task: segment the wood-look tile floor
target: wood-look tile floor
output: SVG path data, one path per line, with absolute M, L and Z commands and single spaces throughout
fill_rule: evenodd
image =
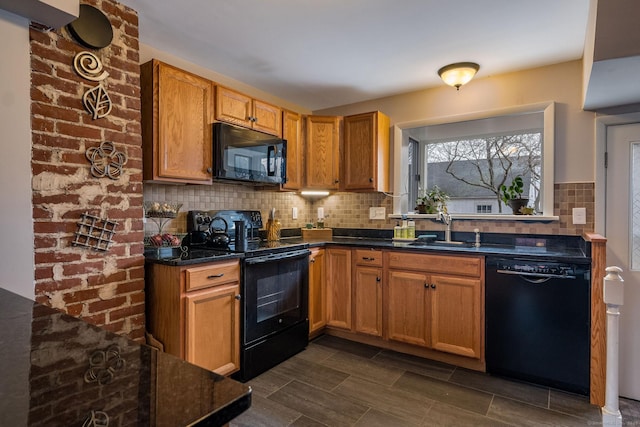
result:
M 444 364 L 348 341 L 325 335 L 311 342 L 307 349 L 249 382 L 253 390 L 252 407 L 229 424 L 234 427 L 289 426 L 301 427 L 322 426 L 365 426 L 369 427 L 426 426 L 593 426 L 602 424 L 599 408 L 589 405 L 587 397 L 529 384 L 504 379 Z M 620 406 L 625 426 L 640 426 L 640 402 L 621 398 Z

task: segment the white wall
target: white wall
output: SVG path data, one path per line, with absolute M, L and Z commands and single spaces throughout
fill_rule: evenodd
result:
M 30 115 L 30 56 L 28 20 L 0 9 L 0 39 L 2 43 L 0 67 L 0 203 L 1 218 L 0 223 L 0 286 L 14 292 L 29 298 L 34 298 L 34 242 L 31 193 L 31 138 Z
M 555 183 L 593 182 L 595 178 L 594 165 L 594 113 L 582 111 L 582 61 L 572 61 L 543 67 L 487 77 L 473 80 L 458 91 L 443 84 L 439 87 L 387 97 L 339 107 L 315 111 L 314 114 L 325 114 L 346 115 L 378 110 L 388 115 L 391 120 L 391 124 L 426 121 L 433 121 L 439 118 L 446 118 L 546 102 L 555 100 Z

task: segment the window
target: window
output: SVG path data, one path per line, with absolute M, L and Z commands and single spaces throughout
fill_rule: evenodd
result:
M 521 176 L 524 182 L 524 197 L 529 197 L 529 206 L 534 208 L 536 213 L 546 217 L 553 217 L 554 107 L 553 102 L 505 109 L 495 112 L 476 113 L 435 120 L 394 125 L 394 136 L 403 143 L 396 153 L 395 167 L 400 172 L 393 192 L 401 195 L 394 199 L 394 214 L 411 213 L 415 206 L 416 196 L 414 182 L 417 178 L 418 196 L 437 186 L 449 195 L 448 208 L 450 213 L 464 215 L 487 215 L 512 214 L 512 210 L 501 201 L 499 188 L 504 184 L 508 186 L 514 177 Z M 417 140 L 419 149 L 417 156 L 414 148 Z
M 436 185 L 449 195 L 448 210 L 453 213 L 484 213 L 474 209 L 478 204 L 496 207 L 496 213 L 512 213 L 511 209 L 503 203 L 500 197 L 500 189 L 502 185 L 509 186 L 515 176 L 521 176 L 524 182 L 524 191 L 522 196 L 530 200 L 529 205 L 540 211 L 540 196 L 542 148 L 542 129 L 432 141 L 424 141 L 424 172 L 420 183 L 422 188 L 428 189 Z

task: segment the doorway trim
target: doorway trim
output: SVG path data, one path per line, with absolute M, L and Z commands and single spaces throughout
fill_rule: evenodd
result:
M 607 127 L 612 126 L 640 123 L 640 112 L 617 115 L 604 115 L 596 117 L 595 124 L 595 209 L 595 232 L 606 237 L 606 179 L 605 156 L 607 145 Z

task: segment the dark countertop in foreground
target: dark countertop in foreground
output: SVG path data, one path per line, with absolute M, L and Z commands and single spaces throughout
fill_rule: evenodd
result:
M 53 426 L 108 425 L 127 426 L 181 426 L 185 425 L 214 426 L 223 425 L 247 409 L 251 404 L 251 389 L 246 385 L 203 369 L 167 354 L 137 343 L 0 288 L 0 414 L 0 425 L 23 426 Z

